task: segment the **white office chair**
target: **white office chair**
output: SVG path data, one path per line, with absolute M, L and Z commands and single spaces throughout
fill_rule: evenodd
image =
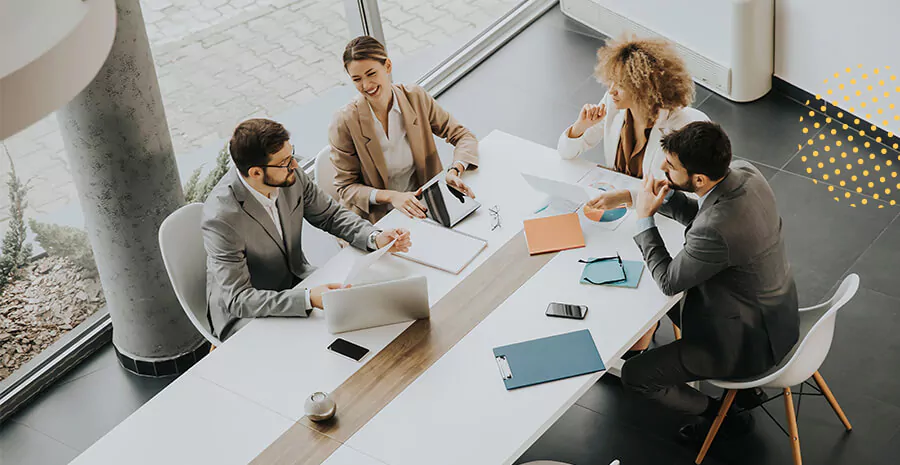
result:
M 317 154 L 314 165 L 314 175 L 317 186 L 337 201 L 340 201 L 334 182 L 336 171 L 330 158 L 330 146 L 326 146 Z
M 204 246 L 200 227 L 203 203 L 193 203 L 180 208 L 168 216 L 159 227 L 159 242 L 164 264 L 178 300 L 190 320 L 198 331 L 215 346 L 221 345 L 221 341 L 212 334 L 207 318 L 206 273 L 206 263 L 207 257 Z
M 330 145 L 327 145 L 317 154 L 314 165 L 314 173 L 315 181 L 318 187 L 332 197 L 336 201 L 341 201 L 334 185 L 334 180 L 336 173 L 334 166 L 330 158 L 331 150 Z M 338 238 L 334 238 L 339 248 L 345 247 L 349 244 Z M 327 252 L 331 255 L 337 252 Z
M 845 278 L 832 298 L 821 304 L 813 307 L 800 309 L 800 340 L 781 364 L 764 376 L 754 380 L 745 380 L 737 382 L 710 380 L 710 384 L 727 390 L 724 400 L 695 461 L 699 465 L 703 460 L 736 395 L 738 390 L 760 388 L 777 388 L 782 389 L 795 465 L 801 465 L 801 455 L 796 418 L 792 397 L 791 386 L 806 383 L 810 377 L 814 379 L 820 393 L 824 395 L 848 432 L 853 428 L 818 370 L 829 352 L 833 337 L 837 311 L 855 295 L 859 286 L 859 277 L 854 273 Z

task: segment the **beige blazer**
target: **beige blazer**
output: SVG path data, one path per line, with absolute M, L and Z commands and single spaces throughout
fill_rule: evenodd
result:
M 374 223 L 383 217 L 388 211 L 388 205 L 370 205 L 369 200 L 372 189 L 385 189 L 389 176 L 381 146 L 377 138 L 374 124 L 381 124 L 374 120 L 365 96 L 361 96 L 337 112 L 329 130 L 329 141 L 331 148 L 331 159 L 336 171 L 334 183 L 342 205 Z M 406 127 L 407 139 L 413 155 L 417 181 L 420 186 L 443 170 L 433 135 L 437 135 L 455 146 L 454 159 L 468 164 L 470 169 L 476 168 L 478 163 L 477 138 L 446 111 L 419 85 L 395 85 L 393 89 Z

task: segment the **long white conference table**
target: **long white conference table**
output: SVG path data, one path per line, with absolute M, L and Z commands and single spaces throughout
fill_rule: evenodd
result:
M 588 328 L 603 360 L 609 366 L 678 300 L 662 294 L 646 269 L 637 289 L 579 284 L 583 258 L 619 253 L 623 259 L 642 259 L 633 239 L 635 217 L 631 213 L 615 231 L 590 223 L 582 223 L 587 247 L 530 258 L 521 235 L 523 224 L 547 199 L 524 182 L 521 172 L 575 183 L 595 166 L 584 160 L 561 160 L 554 150 L 496 130 L 480 142 L 481 166 L 465 176 L 483 206 L 455 229 L 486 239 L 489 245 L 458 276 L 397 257 L 385 256 L 377 266 L 387 274 L 426 276 L 432 313 L 431 321 L 411 322 L 340 334 L 344 338 L 372 351 L 360 364 L 325 350 L 335 337 L 327 332 L 322 311 L 316 310 L 307 318 L 267 318 L 251 322 L 75 459 L 72 464 L 163 464 L 323 463 L 341 465 L 511 464 L 606 372 L 602 372 L 510 391 L 506 391 L 492 353 L 493 347 Z M 337 421 L 321 427 L 304 419 L 303 407 L 306 397 L 315 391 L 334 392 L 338 400 Z M 340 280 L 362 252 L 347 247 L 303 282 L 308 286 Z M 585 320 L 550 319 L 543 314 L 550 301 L 589 305 Z M 658 218 L 657 225 L 673 255 L 682 248 L 684 227 L 666 218 Z M 502 227 L 492 230 L 488 207 L 499 207 Z M 394 211 L 378 224 L 386 228 L 403 220 Z M 491 302 L 477 314 L 460 310 L 478 306 L 481 298 Z

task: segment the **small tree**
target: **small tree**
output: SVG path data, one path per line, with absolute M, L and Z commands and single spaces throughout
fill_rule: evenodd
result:
M 10 164 L 10 171 L 8 181 L 10 206 L 9 211 L 9 228 L 4 236 L 0 253 L 0 291 L 4 288 L 7 284 L 17 278 L 19 270 L 29 260 L 31 253 L 31 245 L 25 244 L 26 230 L 24 219 L 24 211 L 26 207 L 25 196 L 28 190 L 27 184 L 21 182 L 16 173 L 13 161 L 8 151 L 5 151 Z
M 227 172 L 231 165 L 231 159 L 228 150 L 227 143 L 220 151 L 214 167 L 201 182 L 200 180 L 201 168 L 195 170 L 184 187 L 185 199 L 187 203 L 200 202 L 204 202 L 212 190 L 221 179 Z

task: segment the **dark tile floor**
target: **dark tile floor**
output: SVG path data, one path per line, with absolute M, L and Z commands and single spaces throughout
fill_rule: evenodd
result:
M 832 349 L 821 370 L 854 426 L 854 432 L 847 434 L 822 397 L 804 399 L 800 417 L 800 438 L 806 464 L 894 464 L 900 454 L 900 378 L 893 373 L 900 362 L 900 346 L 895 336 L 900 330 L 900 275 L 894 269 L 900 261 L 900 207 L 892 206 L 900 180 L 889 176 L 897 169 L 898 153 L 842 126 L 786 97 L 773 92 L 755 103 L 735 104 L 698 86 L 694 105 L 728 130 L 736 156 L 752 161 L 770 179 L 784 222 L 784 231 L 803 305 L 815 304 L 831 293 L 846 273 L 860 273 L 863 288 L 839 315 Z M 591 77 L 596 49 L 605 42 L 599 34 L 569 20 L 554 8 L 439 98 L 439 102 L 481 137 L 496 128 L 553 147 L 563 129 L 574 120 L 583 103 L 600 101 L 605 89 Z M 54 465 L 67 462 L 170 382 L 129 376 L 120 369 L 110 348 L 105 348 L 0 428 L 1 463 Z M 540 459 L 603 465 L 618 457 L 624 465 L 692 464 L 695 451 L 675 443 L 672 436 L 684 419 L 625 391 L 614 377 L 604 377 L 519 459 L 519 463 Z M 738 441 L 715 442 L 705 464 L 790 464 L 790 448 L 786 436 L 762 413 L 757 411 L 755 433 Z M 671 329 L 665 324 L 658 338 L 660 344 L 672 340 Z M 783 408 L 777 400 L 769 409 L 781 421 Z

